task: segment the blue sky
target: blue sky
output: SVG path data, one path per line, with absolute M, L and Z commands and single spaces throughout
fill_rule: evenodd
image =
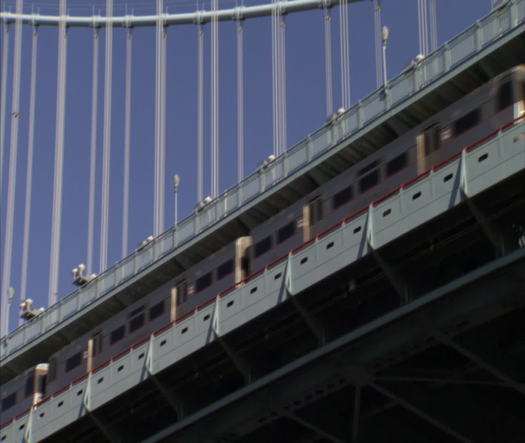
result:
M 68 32 L 68 49 L 64 184 L 59 282 L 60 299 L 72 291 L 70 270 L 86 259 L 91 99 L 91 53 L 92 29 L 75 29 Z M 196 202 L 196 28 L 192 24 L 168 28 L 167 52 L 166 227 L 173 223 L 173 195 L 171 191 L 171 175 L 180 174 L 179 211 L 180 219 L 192 210 Z M 28 292 L 37 307 L 47 304 L 55 129 L 57 36 L 55 27 L 39 27 L 39 41 L 34 164 Z M 153 231 L 153 194 L 155 34 L 152 28 L 135 28 L 133 32 L 131 183 L 130 191 L 129 252 Z M 286 16 L 287 92 L 287 133 L 289 147 L 325 122 L 323 27 L 321 10 L 315 10 Z M 246 173 L 251 172 L 272 150 L 271 23 L 269 17 L 247 20 L 244 25 L 245 117 Z M 124 127 L 124 77 L 125 31 L 114 29 L 112 115 L 109 266 L 121 258 L 122 171 Z M 235 42 L 235 24 L 230 22 L 220 24 L 220 93 L 220 189 L 224 190 L 236 183 Z M 366 0 L 349 6 L 352 103 L 370 93 L 376 86 L 372 3 Z M 383 0 L 383 23 L 390 28 L 388 51 L 388 76 L 395 76 L 418 52 L 417 0 Z M 15 216 L 15 226 L 11 284 L 18 292 L 20 285 L 28 119 L 31 28 L 26 26 L 23 33 L 22 85 Z M 439 45 L 449 39 L 489 12 L 491 0 L 437 0 L 438 32 Z M 100 222 L 100 199 L 103 103 L 104 30 L 100 30 L 99 110 L 94 272 L 98 272 L 98 245 Z M 209 165 L 210 134 L 209 129 L 209 69 L 210 62 L 209 25 L 205 25 L 205 164 Z M 0 200 L 0 240 L 4 242 L 11 90 L 8 86 L 3 195 Z M 333 8 L 334 90 L 334 107 L 340 107 L 338 21 L 338 8 Z M 149 12 L 154 2 L 115 0 L 115 14 L 133 10 L 136 15 Z M 104 1 L 70 1 L 70 13 L 88 15 L 93 8 L 104 15 Z M 26 2 L 26 10 L 36 9 L 45 14 L 57 10 L 58 0 Z M 165 1 L 169 12 L 194 11 L 198 2 Z M 10 330 L 17 324 L 18 301 L 16 297 L 11 310 Z M 1 9 L 14 10 L 14 0 L 7 0 Z M 220 8 L 236 6 L 234 1 L 221 1 Z M 206 172 L 205 195 L 209 194 L 210 182 Z M 207 3 L 199 2 L 199 9 L 208 9 Z

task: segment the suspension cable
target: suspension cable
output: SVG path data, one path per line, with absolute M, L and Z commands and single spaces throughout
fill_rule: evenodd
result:
M 91 100 L 92 104 L 91 111 L 90 158 L 89 192 L 88 203 L 88 225 L 87 248 L 87 269 L 88 273 L 93 272 L 94 225 L 95 219 L 96 172 L 97 143 L 98 111 L 98 81 L 99 59 L 99 31 L 95 27 L 93 32 L 92 53 L 92 95 Z
M 126 255 L 128 250 L 129 212 L 130 174 L 131 140 L 131 83 L 132 79 L 131 75 L 132 63 L 132 33 L 131 28 L 128 28 L 126 44 L 125 79 L 125 105 L 124 128 L 124 152 L 123 203 L 123 210 L 122 221 L 123 225 L 122 232 L 122 248 L 121 253 L 123 259 Z
M 382 41 L 381 34 L 382 30 L 381 11 L 381 5 L 380 0 L 374 0 L 373 6 L 374 10 L 374 34 L 375 54 L 376 76 L 376 86 L 377 88 L 381 87 L 383 80 L 383 69 L 382 46 Z
M 155 150 L 154 173 L 154 236 L 160 235 L 164 228 L 164 208 L 165 156 L 165 118 L 164 114 L 165 106 L 165 57 L 166 35 L 162 16 L 163 10 L 163 0 L 157 0 L 157 8 L 156 41 L 156 78 L 155 87 L 156 93 L 155 104 Z
M 3 179 L 3 165 L 4 151 L 5 135 L 6 113 L 7 84 L 9 51 L 9 30 L 10 28 L 8 23 L 1 23 L 3 29 L 2 34 L 2 57 L 1 62 L 0 95 L 0 206 L 3 193 L 2 191 Z M 5 294 L 0 294 L 0 300 L 4 295 Z
M 419 43 L 420 53 L 424 55 L 428 55 L 428 49 L 429 45 L 428 40 L 428 17 L 427 0 L 418 0 L 418 17 L 419 39 Z
M 330 10 L 326 5 L 323 8 L 324 39 L 324 51 L 325 73 L 325 93 L 326 115 L 327 117 L 333 114 L 333 72 L 332 49 L 332 18 Z
M 350 77 L 349 44 L 348 6 L 344 0 L 339 0 L 340 14 L 340 41 L 341 63 L 341 92 L 342 98 L 341 102 L 344 109 L 348 109 L 350 105 Z
M 110 172 L 111 125 L 112 99 L 112 53 L 113 31 L 111 23 L 108 23 L 106 30 L 105 51 L 104 96 L 104 115 L 103 138 L 102 180 L 101 217 L 100 246 L 100 253 L 99 269 L 102 273 L 107 267 L 108 244 L 109 210 L 110 182 L 109 178 Z M 110 18 L 113 14 L 113 0 L 106 0 L 106 16 Z
M 219 67 L 218 62 L 219 53 L 218 38 L 219 40 L 217 15 L 218 9 L 218 0 L 211 0 L 213 15 L 211 22 L 211 107 L 211 195 L 214 199 L 218 195 L 219 183 L 219 159 L 218 155 L 219 149 L 219 138 L 218 127 L 219 123 L 218 104 Z
M 280 147 L 279 154 L 284 153 L 287 145 L 287 117 L 286 84 L 286 25 L 285 16 L 281 13 L 279 24 L 279 89 L 280 103 L 279 101 L 281 122 L 280 127 Z
M 429 18 L 430 40 L 430 50 L 431 52 L 436 50 L 438 46 L 438 39 L 437 16 L 437 4 L 436 0 L 430 0 L 429 8 L 429 12 L 430 20 Z
M 10 285 L 11 275 L 14 219 L 16 184 L 16 177 L 18 144 L 18 134 L 20 110 L 20 83 L 21 61 L 22 33 L 22 23 L 19 19 L 15 24 L 14 31 L 14 43 L 13 66 L 11 110 L 11 119 L 10 142 L 6 216 L 5 223 L 4 250 L 4 257 L 2 273 L 2 284 L 0 297 L 2 298 L 2 309 L 0 313 L 10 315 L 7 308 L 8 302 L 8 290 Z M 16 5 L 16 9 L 18 13 L 22 13 L 23 7 L 23 0 L 17 0 Z M 8 332 L 6 328 L 7 321 L 2 317 L 2 329 L 0 336 L 4 335 Z
M 55 154 L 53 196 L 52 226 L 51 235 L 50 262 L 50 277 L 49 284 L 48 305 L 51 306 L 56 302 L 58 294 L 58 270 L 60 247 L 61 214 L 62 200 L 63 168 L 65 117 L 65 108 L 66 104 L 65 100 L 67 55 L 67 30 L 65 22 L 61 22 L 59 26 L 58 38 L 57 83 L 56 128 L 55 129 Z M 66 5 L 66 0 L 60 0 L 60 15 L 65 16 L 67 12 Z
M 281 123 L 280 114 L 281 109 L 279 105 L 279 48 L 278 15 L 278 9 L 277 0 L 271 0 L 275 7 L 272 9 L 271 24 L 272 50 L 272 95 L 273 117 L 273 154 L 278 157 L 280 150 L 280 121 Z
M 241 20 L 237 21 L 236 46 L 236 62 L 237 104 L 237 181 L 239 182 L 243 179 L 244 173 L 244 64 L 243 25 Z
M 22 302 L 26 299 L 27 281 L 27 275 L 30 237 L 29 237 L 31 213 L 32 189 L 33 162 L 34 142 L 35 108 L 36 84 L 37 65 L 38 43 L 38 29 L 35 25 L 32 35 L 31 62 L 30 85 L 30 94 L 28 132 L 28 141 L 26 165 L 25 201 L 23 237 L 23 246 L 21 276 L 20 301 Z M 19 317 L 19 325 L 23 322 Z
M 204 163 L 203 159 L 204 155 L 204 83 L 204 30 L 201 23 L 197 28 L 197 198 L 199 202 L 203 200 L 204 178 Z

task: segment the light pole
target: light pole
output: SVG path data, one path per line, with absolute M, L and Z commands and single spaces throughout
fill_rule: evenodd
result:
M 9 332 L 9 331 L 10 309 L 14 295 L 15 290 L 11 287 L 9 287 L 7 291 L 7 305 L 5 322 L 5 326 L 6 336 Z
M 382 62 L 383 68 L 383 87 L 386 88 L 387 80 L 387 69 L 386 54 L 387 42 L 389 34 L 389 30 L 387 26 L 383 26 L 381 31 L 382 39 L 382 50 L 383 64 Z
M 178 192 L 180 181 L 180 176 L 176 173 L 173 177 L 173 181 L 174 201 L 174 226 L 176 226 L 178 221 Z

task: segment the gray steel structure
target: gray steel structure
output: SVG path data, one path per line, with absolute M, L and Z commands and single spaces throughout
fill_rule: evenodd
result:
M 121 421 L 107 412 L 120 410 L 121 399 L 146 398 L 135 406 L 144 413 L 150 398 L 165 398 L 167 408 L 159 408 L 157 429 L 164 425 L 162 411 L 173 409 L 179 422 L 152 438 L 156 441 L 172 434 L 182 441 L 204 441 L 199 428 L 247 399 L 259 399 L 247 419 L 238 411 L 233 439 L 251 435 L 275 421 L 289 421 L 328 441 L 347 441 L 294 411 L 355 385 L 354 426 L 360 419 L 360 389 L 371 388 L 450 438 L 463 441 L 478 440 L 455 430 L 375 381 L 378 372 L 433 346 L 437 340 L 497 377 L 499 386 L 520 392 L 520 385 L 451 338 L 523 307 L 519 295 L 523 288 L 523 249 L 486 265 L 459 279 L 444 286 L 399 271 L 406 262 L 413 266 L 413 259 L 391 260 L 392 251 L 411 250 L 421 244 L 430 250 L 444 243 L 456 246 L 465 240 L 479 248 L 479 235 L 498 251 L 504 249 L 506 235 L 496 227 L 510 220 L 523 222 L 522 198 L 525 136 L 524 123 L 518 123 L 477 149 L 463 152 L 462 157 L 407 187 L 299 251 L 235 291 L 133 349 L 3 428 L 0 435 L 6 441 L 47 438 L 80 439 L 79 430 L 98 432 L 113 440 L 126 433 Z M 312 179 L 321 182 L 355 161 L 482 83 L 484 79 L 523 61 L 525 1 L 511 1 L 455 39 L 456 45 L 449 44 L 428 58 L 427 63 L 402 74 L 403 83 L 392 81 L 390 87 L 373 95 L 334 126 L 324 128 L 236 189 L 238 202 L 242 187 L 255 182 L 257 192 L 250 194 L 243 209 L 236 212 L 218 211 L 232 195 L 227 193 L 192 219 L 194 223 L 205 215 L 211 220 L 196 237 L 172 252 L 162 248 L 161 238 L 132 257 L 133 273 L 120 275 L 115 268 L 111 286 L 103 276 L 89 288 L 70 295 L 55 312 L 54 322 L 46 323 L 45 316 L 10 335 L 2 344 L 2 364 L 6 378 L 38 361 L 40 355 L 53 351 L 122 304 L 133 300 L 133 286 L 156 287 L 177 265 L 177 260 L 196 260 L 210 252 L 202 249 L 202 239 L 235 230 L 235 223 L 267 218 L 298 196 L 301 185 Z M 338 294 L 348 314 L 363 299 L 350 300 L 357 280 L 385 287 L 377 292 L 386 297 L 373 312 L 379 319 L 361 328 L 328 333 L 329 327 L 317 317 L 315 304 L 330 294 Z M 320 382 L 318 389 L 306 394 L 308 382 L 292 374 L 303 374 L 310 381 L 324 378 L 339 365 L 345 369 L 343 356 L 319 364 L 321 355 L 345 354 L 346 346 L 355 347 L 375 364 L 364 369 L 354 360 L 337 384 Z M 269 369 L 254 355 L 267 347 L 265 333 L 283 361 L 281 367 Z M 205 379 L 196 368 L 209 377 L 213 392 L 191 399 L 187 392 L 194 380 L 206 387 Z M 442 60 L 443 68 L 433 83 L 417 82 L 435 60 Z M 263 387 L 270 394 L 284 379 L 293 385 L 289 390 L 283 387 L 272 398 L 273 409 L 260 399 Z M 214 358 L 224 384 L 197 363 Z M 190 373 L 186 388 L 179 383 L 178 390 L 165 383 L 171 376 Z M 411 83 L 414 89 L 394 102 L 395 85 Z M 413 323 L 423 309 L 434 323 L 421 328 Z M 208 437 L 213 441 L 227 437 L 223 421 L 214 422 L 217 434 Z M 472 289 L 479 281 L 502 289 L 488 294 Z M 416 301 L 403 299 L 405 284 L 418 287 Z M 283 318 L 291 318 L 298 331 L 292 333 L 283 324 Z M 455 383 L 448 379 L 426 381 L 432 386 Z M 149 254 L 144 267 L 135 266 L 142 254 Z M 366 315 L 350 321 L 360 323 L 372 319 Z M 425 237 L 430 231 L 435 242 L 429 246 Z M 376 110 L 364 111 L 373 103 L 383 105 Z M 175 245 L 174 232 L 170 231 L 169 245 Z M 392 404 L 378 405 L 378 409 L 390 409 Z M 252 349 L 249 340 L 263 347 Z M 295 333 L 298 343 L 288 343 Z M 280 335 L 280 346 L 271 341 Z M 504 189 L 506 197 L 495 199 Z M 454 180 L 442 180 L 452 173 Z M 266 415 L 256 409 L 271 410 Z M 464 221 L 473 219 L 475 227 Z M 358 223 L 362 230 L 353 233 Z M 270 177 L 271 189 L 265 186 Z
M 523 61 L 519 46 L 525 15 L 525 0 L 512 0 L 482 19 L 422 61 L 394 78 L 385 89 L 380 89 L 362 100 L 350 109 L 333 125 L 327 125 L 309 136 L 264 168 L 249 176 L 236 186 L 226 191 L 208 205 L 192 214 L 139 250 L 117 263 L 88 284 L 51 306 L 40 316 L 18 328 L 0 341 L 0 364 L 5 367 L 4 374 L 0 374 L 0 383 L 25 368 L 28 364 L 20 362 L 30 350 L 36 359 L 35 345 L 47 341 L 56 341 L 58 346 L 65 343 L 63 333 L 69 340 L 79 332 L 67 332 L 69 326 L 118 294 L 133 291 L 132 287 L 140 282 L 153 289 L 160 282 L 156 279 L 150 283 L 152 271 L 177 267 L 177 259 L 186 267 L 224 245 L 216 234 L 220 232 L 227 240 L 232 238 L 231 231 L 238 229 L 237 224 L 253 226 L 292 202 L 313 187 L 305 177 L 322 182 L 382 146 L 395 137 L 481 84 L 487 79 Z M 212 238 L 210 245 L 204 245 L 204 238 Z M 496 61 L 498 51 L 506 56 Z
M 515 223 L 525 228 L 525 122 L 515 123 L 480 146 L 462 151 L 462 155 L 411 184 L 295 252 L 240 287 L 215 299 L 191 316 L 160 331 L 67 386 L 1 429 L 1 441 L 80 440 L 91 441 L 99 432 L 112 441 L 131 441 L 134 436 L 148 437 L 144 429 L 127 434 L 124 412 L 138 408 L 132 419 L 139 422 L 148 407 L 162 418 L 149 431 L 163 427 L 166 409 L 176 422 L 149 440 L 160 441 L 171 435 L 177 441 L 221 441 L 226 437 L 239 441 L 282 417 L 301 424 L 330 441 L 346 441 L 344 437 L 317 429 L 316 420 L 303 418 L 294 411 L 347 387 L 371 388 L 417 416 L 451 440 L 475 441 L 466 434 L 470 429 L 459 431 L 402 399 L 384 385 L 386 381 L 410 381 L 410 376 L 391 369 L 437 344 L 448 346 L 471 361 L 467 368 L 453 366 L 446 376 L 432 376 L 432 365 L 413 378 L 431 385 L 431 391 L 449 383 L 483 385 L 525 394 L 521 384 L 453 338 L 505 315 L 517 315 L 524 309 L 525 248 L 518 234 L 509 254 L 476 268 L 477 264 L 492 255 L 488 250 L 501 249 L 493 234 L 505 231 L 494 227 Z M 431 277 L 438 255 L 441 260 L 459 251 L 463 255 L 453 268 L 446 266 L 439 272 L 449 271 L 452 277 L 463 274 L 458 262 L 477 269 L 448 283 L 449 274 L 428 282 L 419 280 L 421 276 Z M 301 401 L 281 399 L 278 393 L 300 395 Z M 225 416 L 233 407 L 235 427 Z M 489 210 L 490 218 L 477 219 L 482 210 Z M 482 371 L 489 371 L 491 378 L 479 378 Z M 400 285 L 410 285 L 411 298 Z M 284 377 L 293 389 L 282 387 Z M 446 359 L 439 364 L 447 367 L 451 362 Z M 520 331 L 510 344 L 520 340 Z M 136 400 L 123 400 L 123 394 Z M 151 393 L 156 393 L 153 407 Z

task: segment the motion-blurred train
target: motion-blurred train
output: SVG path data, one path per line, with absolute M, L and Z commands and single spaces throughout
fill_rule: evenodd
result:
M 496 77 L 351 167 L 279 213 L 253 229 L 248 236 L 239 237 L 221 250 L 198 263 L 60 350 L 45 362 L 39 364 L 0 386 L 0 422 L 5 422 L 41 400 L 49 392 L 53 392 L 99 365 L 159 328 L 186 315 L 219 292 L 248 277 L 250 273 L 261 268 L 374 200 L 440 162 L 494 130 L 525 114 L 525 65 L 519 65 Z

